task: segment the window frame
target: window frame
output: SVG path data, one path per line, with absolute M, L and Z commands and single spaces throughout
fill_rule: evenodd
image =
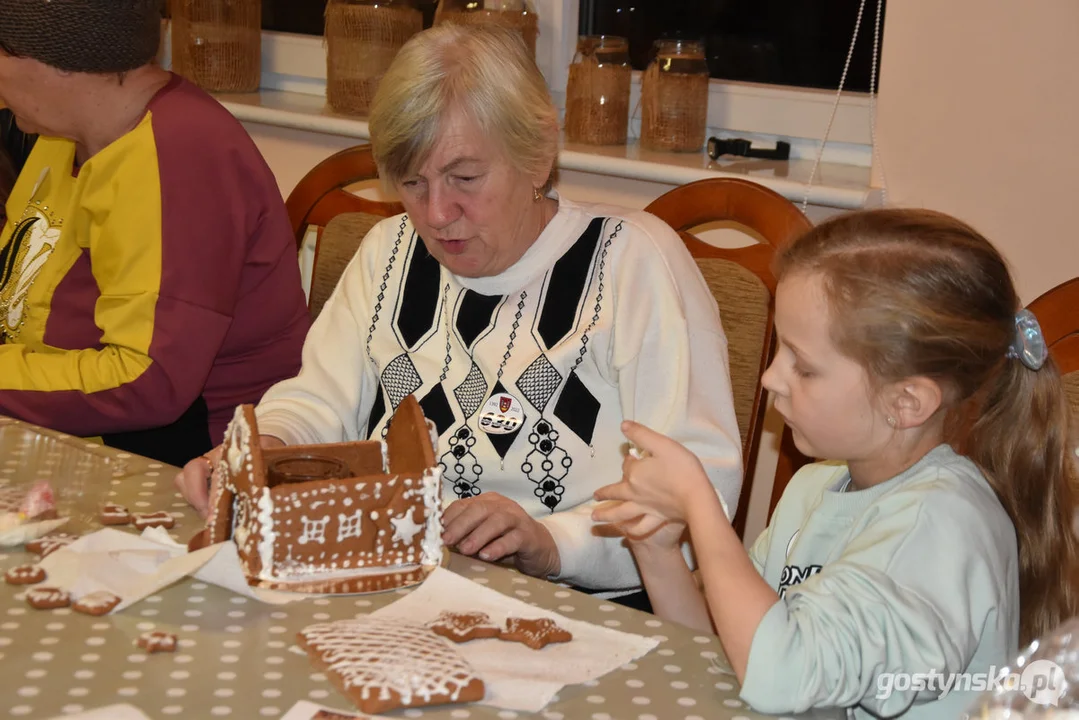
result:
M 707 123 L 709 134 L 721 137 L 744 137 L 753 141 L 768 143 L 780 138 L 791 142 L 791 159 L 813 159 L 835 103 L 836 91 L 714 79 L 710 83 Z M 325 97 L 326 71 L 326 51 L 324 37 L 273 31 L 262 31 L 262 72 L 260 89 L 311 96 Z M 575 53 L 580 0 L 534 0 L 540 20 L 540 33 L 537 43 L 537 63 L 547 80 L 552 97 L 560 112 L 564 112 L 565 89 L 569 66 Z M 869 94 L 845 91 L 840 99 L 823 161 L 866 167 L 872 166 Z M 631 105 L 639 115 L 640 71 L 633 71 Z M 636 137 L 639 131 L 639 117 L 631 120 L 631 136 Z M 167 66 L 171 39 L 167 34 L 163 58 Z

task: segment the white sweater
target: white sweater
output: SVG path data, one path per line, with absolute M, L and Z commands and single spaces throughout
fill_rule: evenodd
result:
M 677 234 L 650 213 L 559 200 L 559 211 L 522 258 L 498 277 L 456 278 L 429 255 L 406 215 L 388 219 L 371 229 L 308 335 L 300 375 L 273 386 L 256 410 L 260 431 L 292 444 L 337 442 L 381 436 L 394 406 L 413 393 L 440 433 L 438 453 L 444 468 L 444 497 L 456 499 L 491 490 L 511 498 L 550 530 L 561 556 L 561 581 L 596 590 L 632 590 L 642 585 L 633 558 L 620 537 L 595 535 L 590 517 L 595 489 L 620 480 L 625 441 L 619 423 L 630 418 L 681 441 L 698 456 L 728 507 L 736 508 L 741 482 L 740 441 L 732 402 L 725 337 L 714 298 Z M 510 416 L 519 408 L 524 414 L 517 432 L 497 435 L 479 429 L 486 411 L 497 426 L 500 412 Z M 501 397 L 513 407 L 507 414 L 498 404 Z

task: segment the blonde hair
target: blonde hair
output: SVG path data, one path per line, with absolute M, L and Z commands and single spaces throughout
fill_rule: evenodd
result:
M 1015 313 L 1021 306 L 1004 258 L 981 234 L 955 218 L 931 211 L 888 209 L 854 213 L 826 221 L 783 249 L 777 261 L 777 276 L 806 271 L 821 273 L 833 320 L 831 332 L 838 349 L 864 366 L 874 382 L 886 383 L 917 375 L 933 378 L 944 388 L 948 441 L 979 466 L 1015 525 L 1019 549 L 1020 641 L 1025 644 L 1048 631 L 1079 610 L 1077 541 L 1072 529 L 1077 471 L 1070 449 L 1071 414 L 1059 373 L 1051 358 L 1037 372 L 1005 356 L 1015 334 Z
M 546 190 L 551 181 L 558 140 L 558 117 L 544 79 L 519 34 L 501 27 L 443 24 L 414 35 L 399 52 L 378 87 L 369 119 L 373 155 L 381 175 L 394 184 L 416 170 L 429 156 L 439 138 L 441 125 L 452 108 L 463 110 L 485 135 L 500 143 L 511 165 L 531 175 L 547 174 Z

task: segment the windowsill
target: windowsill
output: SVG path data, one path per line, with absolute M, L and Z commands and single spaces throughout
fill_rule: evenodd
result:
M 801 202 L 805 194 L 805 183 L 814 163 L 810 160 L 776 161 L 729 157 L 714 162 L 704 153 L 658 153 L 640 149 L 636 141 L 624 146 L 600 147 L 564 144 L 559 153 L 558 165 L 562 169 L 675 185 L 713 177 L 738 177 L 751 180 L 771 189 L 795 202 Z M 366 140 L 370 138 L 367 120 L 335 114 L 328 110 L 323 97 L 275 90 L 263 90 L 252 94 L 221 94 L 216 97 L 238 120 Z M 846 209 L 856 209 L 878 204 L 879 191 L 870 187 L 871 168 L 837 163 L 821 163 L 809 197 L 809 204 Z

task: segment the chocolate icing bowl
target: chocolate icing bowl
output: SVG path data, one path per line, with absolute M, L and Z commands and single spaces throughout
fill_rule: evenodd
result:
M 268 463 L 267 472 L 267 485 L 271 487 L 292 483 L 301 483 L 320 480 L 335 479 L 343 479 L 351 477 L 351 471 L 343 461 L 336 458 L 310 454 L 303 454 L 278 457 Z

